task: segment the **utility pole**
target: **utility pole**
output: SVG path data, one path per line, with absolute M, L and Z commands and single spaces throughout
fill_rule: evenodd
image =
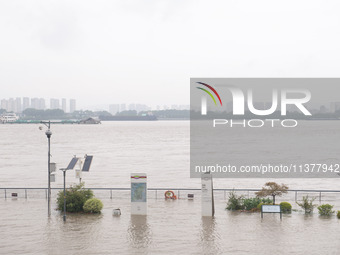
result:
M 50 125 L 51 123 L 50 121 L 46 122 L 41 121 L 41 123 L 45 125 L 48 129 L 45 133 L 48 139 L 48 217 L 50 217 L 51 213 L 51 177 L 50 160 L 51 156 L 50 147 L 50 140 L 52 133 L 50 129 Z

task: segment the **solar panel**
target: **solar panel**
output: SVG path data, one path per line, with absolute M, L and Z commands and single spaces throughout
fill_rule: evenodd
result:
M 67 168 L 66 169 L 66 170 L 73 169 L 78 161 L 79 158 L 74 157 L 74 159 L 73 157 L 69 164 Z
M 82 171 L 89 171 L 90 167 L 92 162 L 93 156 L 91 156 L 87 155 L 85 159 L 85 161 L 83 165 Z

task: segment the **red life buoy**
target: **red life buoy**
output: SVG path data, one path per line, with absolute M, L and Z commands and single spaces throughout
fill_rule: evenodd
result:
M 173 191 L 169 190 L 167 191 L 166 191 L 164 195 L 165 195 L 165 199 L 177 199 L 177 198 Z

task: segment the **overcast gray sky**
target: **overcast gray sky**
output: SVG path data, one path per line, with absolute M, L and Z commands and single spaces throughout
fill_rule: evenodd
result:
M 189 104 L 189 91 L 190 77 L 339 77 L 340 41 L 340 1 L 287 0 L 283 1 L 263 0 L 204 1 L 196 0 L 157 0 L 81 1 L 60 0 L 54 1 L 0 0 L 0 79 L 1 89 L 0 98 L 17 97 L 57 97 L 76 98 L 79 107 L 117 103 L 144 103 L 149 105 L 178 104 Z

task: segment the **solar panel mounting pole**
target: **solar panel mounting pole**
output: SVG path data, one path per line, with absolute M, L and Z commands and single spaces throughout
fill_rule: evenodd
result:
M 63 220 L 65 223 L 66 219 L 66 174 L 67 168 L 61 168 L 60 170 L 64 171 L 63 172 L 63 177 L 64 185 L 63 189 L 64 195 L 64 211 Z
M 82 176 L 82 159 L 80 159 L 78 160 L 79 164 L 79 184 L 81 184 Z

